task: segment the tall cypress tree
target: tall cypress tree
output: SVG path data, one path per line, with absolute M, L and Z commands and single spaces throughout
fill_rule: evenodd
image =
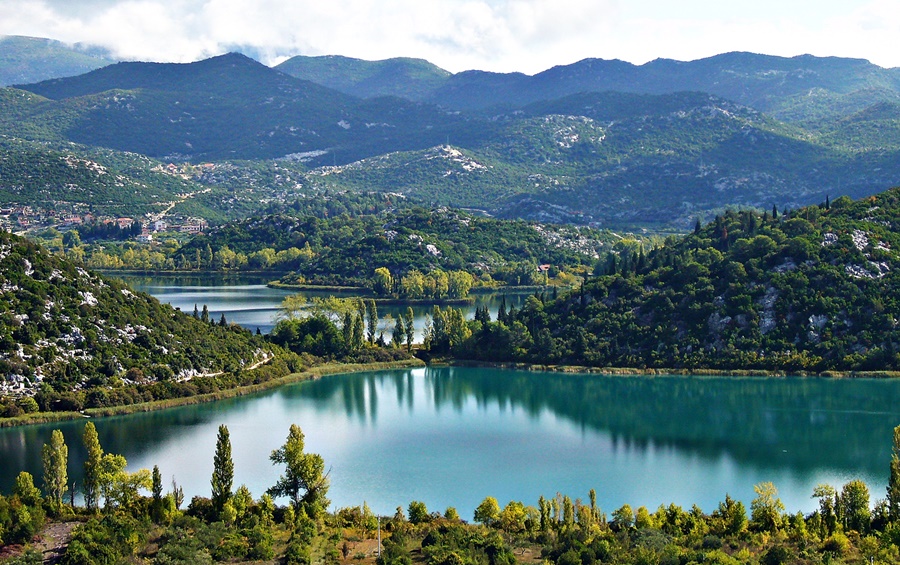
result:
M 411 307 L 408 307 L 404 316 L 404 325 L 407 348 L 407 352 L 411 352 L 414 338 L 414 313 Z
M 221 512 L 225 504 L 231 496 L 231 492 L 233 484 L 233 466 L 231 445 L 229 431 L 225 425 L 219 425 L 215 454 L 214 457 L 214 467 L 211 480 L 212 494 L 212 499 L 214 506 L 218 512 Z
M 375 342 L 378 323 L 378 316 L 376 304 L 374 299 L 370 299 L 367 304 L 367 336 L 369 344 L 374 344 Z
M 82 483 L 82 490 L 84 497 L 85 507 L 90 510 L 95 510 L 98 508 L 101 465 L 103 453 L 95 426 L 92 422 L 88 422 L 85 426 L 83 434 L 83 443 L 87 453 L 87 456 L 83 467 L 84 471 Z

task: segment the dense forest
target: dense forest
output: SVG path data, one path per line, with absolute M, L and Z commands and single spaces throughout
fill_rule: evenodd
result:
M 537 270 L 544 263 L 554 278 L 562 271 L 574 274 L 591 269 L 602 251 L 630 245 L 639 246 L 642 238 L 624 238 L 608 231 L 487 218 L 448 208 L 428 209 L 410 205 L 401 197 L 368 195 L 365 201 L 350 193 L 336 197 L 298 201 L 280 212 L 229 223 L 191 240 L 170 256 L 176 269 L 249 270 L 294 271 L 282 281 L 291 284 L 318 284 L 374 287 L 375 269 L 386 268 L 395 279 L 414 271 L 465 271 L 484 284 L 532 285 L 546 283 L 545 272 Z M 338 203 L 333 207 L 322 206 L 322 201 Z M 88 261 L 100 259 L 95 252 Z M 351 213 L 341 212 L 348 207 Z
M 897 233 L 900 210 L 900 188 L 854 202 L 845 197 L 789 212 L 729 211 L 680 240 L 672 239 L 650 253 L 611 254 L 579 288 L 552 301 L 545 292 L 531 297 L 520 311 L 501 310 L 496 321 L 483 314 L 447 345 L 453 356 L 469 359 L 600 366 L 702 369 L 744 369 L 821 372 L 831 370 L 883 371 L 900 369 L 898 320 L 900 309 L 896 296 L 900 242 Z
M 366 505 L 330 510 L 328 473 L 322 456 L 306 451 L 304 431 L 292 424 L 284 444 L 270 454 L 270 461 L 284 472 L 258 499 L 243 485 L 235 487 L 230 432 L 224 424 L 218 427 L 209 496 L 194 496 L 188 503 L 174 478 L 168 493 L 159 468 L 128 471 L 123 455 L 104 452 L 93 424 L 88 422 L 80 439 L 86 454 L 83 479 L 79 489 L 84 505 L 75 506 L 73 486 L 68 483 L 68 446 L 62 433 L 56 429 L 42 451 L 42 489 L 37 489 L 33 475 L 21 471 L 9 496 L 0 496 L 0 550 L 10 564 L 40 564 L 46 556 L 65 565 L 77 564 L 254 562 L 334 565 L 350 562 L 380 565 L 505 565 L 541 563 L 558 565 L 631 564 L 817 564 L 896 563 L 900 557 L 900 427 L 895 428 L 886 497 L 873 505 L 867 484 L 852 479 L 841 487 L 819 484 L 811 495 L 819 501 L 818 509 L 807 515 L 786 510 L 773 483 L 758 483 L 750 508 L 726 495 L 713 511 L 662 504 L 654 511 L 626 504 L 608 514 L 596 504 L 596 490 L 588 492 L 588 502 L 559 493 L 542 496 L 532 505 L 513 500 L 502 507 L 497 499 L 488 495 L 476 508 L 470 521 L 450 506 L 442 512 L 429 511 L 424 502 L 413 500 L 390 516 L 376 516 Z M 32 544 L 48 523 L 63 524 L 68 538 L 42 555 Z

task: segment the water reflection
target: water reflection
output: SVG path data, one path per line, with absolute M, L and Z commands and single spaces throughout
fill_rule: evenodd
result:
M 578 425 L 581 429 L 610 432 L 613 443 L 644 451 L 650 446 L 686 450 L 711 461 L 726 453 L 739 461 L 762 467 L 779 467 L 786 464 L 800 471 L 828 467 L 881 475 L 890 454 L 890 440 L 893 427 L 900 423 L 900 383 L 880 380 L 841 380 L 798 378 L 775 379 L 718 377 L 620 377 L 451 368 L 429 369 L 419 383 L 407 372 L 350 375 L 336 379 L 324 379 L 288 393 L 326 403 L 342 397 L 346 415 L 377 424 L 378 391 L 394 395 L 398 406 L 406 405 L 412 413 L 414 397 L 427 397 L 438 414 L 445 408 L 462 415 L 472 399 L 479 410 L 522 411 L 535 421 L 548 411 Z M 418 396 L 413 387 L 420 386 L 426 393 Z M 364 389 L 368 391 L 369 403 L 363 401 Z
M 654 507 L 660 503 L 697 504 L 709 511 L 728 493 L 749 504 L 754 483 L 775 481 L 789 510 L 811 510 L 811 490 L 820 481 L 835 484 L 857 477 L 867 481 L 876 499 L 886 484 L 892 427 L 900 421 L 900 382 L 867 380 L 695 378 L 687 377 L 611 377 L 466 368 L 433 368 L 334 376 L 257 395 L 208 404 L 95 421 L 104 450 L 125 455 L 132 468 L 159 465 L 167 479 L 175 473 L 188 496 L 208 493 L 217 426 L 224 423 L 231 429 L 237 484 L 246 483 L 257 496 L 273 483 L 279 472 L 268 462 L 268 454 L 282 443 L 291 423 L 298 423 L 306 433 L 308 450 L 321 453 L 333 470 L 331 498 L 338 507 L 368 501 L 376 511 L 387 513 L 413 499 L 424 500 L 432 510 L 455 504 L 465 515 L 486 495 L 532 502 L 559 491 L 582 497 L 596 487 L 601 505 L 609 511 L 625 502 Z M 8 493 L 16 473 L 23 468 L 40 477 L 40 450 L 54 428 L 62 429 L 70 450 L 69 478 L 79 483 L 84 455 L 80 440 L 85 421 L 0 430 L 0 489 Z
M 227 320 L 238 324 L 253 331 L 258 327 L 262 333 L 269 333 L 274 326 L 284 297 L 294 294 L 301 294 L 310 299 L 317 297 L 322 298 L 333 295 L 348 298 L 357 296 L 351 292 L 305 290 L 300 292 L 266 287 L 266 283 L 269 279 L 263 276 L 210 274 L 204 275 L 132 275 L 110 272 L 108 276 L 115 276 L 125 281 L 137 290 L 148 293 L 161 301 L 188 313 L 207 304 L 212 319 L 217 320 L 223 313 Z M 475 294 L 473 304 L 462 307 L 466 316 L 472 319 L 477 306 L 486 306 L 495 317 L 504 295 L 508 306 L 521 308 L 528 293 L 518 292 L 509 293 Z M 407 305 L 380 305 L 378 309 L 380 318 L 378 330 L 389 342 L 395 319 L 406 312 Z M 413 306 L 416 341 L 421 341 L 426 315 L 431 313 L 433 307 L 421 304 Z

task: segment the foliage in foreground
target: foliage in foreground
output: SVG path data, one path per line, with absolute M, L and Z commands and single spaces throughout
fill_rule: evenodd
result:
M 624 564 L 814 564 L 897 563 L 900 555 L 900 427 L 895 429 L 887 498 L 872 505 L 866 484 L 853 479 L 838 490 L 829 485 L 818 485 L 812 496 L 820 501 L 818 509 L 807 515 L 786 512 L 773 483 L 761 483 L 755 487 L 756 495 L 749 508 L 727 496 L 709 515 L 696 506 L 661 505 L 654 511 L 624 505 L 607 516 L 596 504 L 596 493 L 591 489 L 588 504 L 560 494 L 550 498 L 540 497 L 535 507 L 514 500 L 502 507 L 494 497 L 486 497 L 474 511 L 474 526 L 462 521 L 453 506 L 441 513 L 429 512 L 424 502 L 412 500 L 405 511 L 399 506 L 393 517 L 377 518 L 366 505 L 326 512 L 328 483 L 321 456 L 304 452 L 302 431 L 293 425 L 284 445 L 272 453 L 273 464 L 285 465 L 285 475 L 257 501 L 244 485 L 233 491 L 215 478 L 231 474 L 230 452 L 217 450 L 213 484 L 223 502 L 196 495 L 184 511 L 178 487 L 163 495 L 158 469 L 154 469 L 151 496 L 140 496 L 138 489 L 150 486 L 134 479 L 144 473 L 101 473 L 98 478 L 109 496 L 101 508 L 57 507 L 52 495 L 44 498 L 27 473 L 20 474 L 11 497 L 0 497 L 0 544 L 28 543 L 39 530 L 47 513 L 60 518 L 74 510 L 85 522 L 76 529 L 61 562 L 68 565 L 142 561 L 162 564 L 226 562 L 260 560 L 297 564 L 346 562 L 348 558 L 378 565 L 509 565 L 535 562 L 538 554 L 545 564 L 563 565 Z M 277 507 L 269 493 L 287 496 L 293 504 Z M 26 552 L 9 563 L 34 563 L 34 552 Z M 378 559 L 370 542 L 377 536 L 384 541 Z

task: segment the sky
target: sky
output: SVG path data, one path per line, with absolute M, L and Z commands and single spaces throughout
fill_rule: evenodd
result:
M 658 58 L 693 60 L 733 50 L 785 56 L 806 54 L 862 58 L 885 67 L 900 67 L 900 0 L 314 0 L 0 0 L 0 35 L 21 35 L 100 45 L 121 59 L 166 62 L 189 62 L 232 51 L 243 51 L 271 66 L 295 55 L 341 55 L 371 60 L 402 56 L 424 58 L 451 72 L 473 69 L 533 74 L 556 65 L 569 64 L 585 58 L 619 59 L 639 64 Z

